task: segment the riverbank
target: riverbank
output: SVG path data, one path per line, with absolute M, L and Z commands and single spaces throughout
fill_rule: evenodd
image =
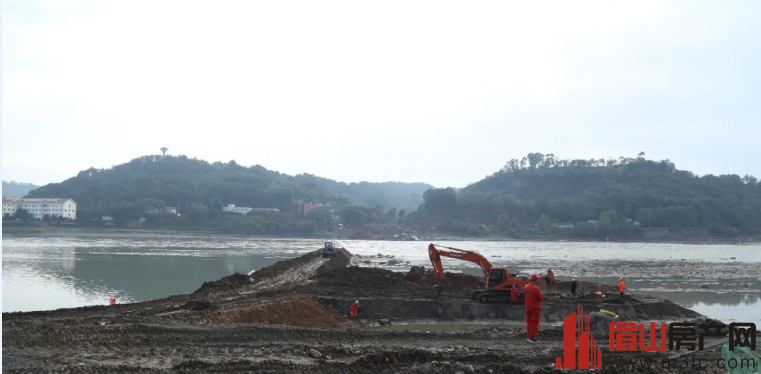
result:
M 268 235 L 254 235 L 235 233 L 223 233 L 208 231 L 154 229 L 148 228 L 104 228 L 61 227 L 40 225 L 32 227 L 2 227 L 2 236 L 17 237 L 78 237 L 128 239 L 153 239 L 157 238 L 168 239 L 228 238 L 275 239 L 313 239 L 336 240 L 337 236 L 331 233 L 325 233 L 318 235 L 292 235 L 288 236 Z M 439 235 L 425 235 L 418 237 L 418 241 L 445 241 L 516 242 L 605 242 L 604 240 L 556 238 L 550 237 L 528 237 L 522 238 L 500 237 L 470 237 Z M 719 239 L 701 238 L 697 239 L 679 238 L 680 239 L 638 240 L 607 240 L 613 243 L 652 243 L 675 244 L 718 245 L 737 244 L 761 244 L 761 240 L 757 238 L 735 239 Z M 392 241 L 413 241 L 412 239 L 402 240 L 396 238 L 374 237 L 359 239 L 361 240 Z
M 268 239 L 283 239 L 287 238 L 302 239 L 316 239 L 321 238 L 316 236 L 312 237 L 281 237 L 270 235 L 223 234 L 210 232 L 200 231 L 165 230 L 157 229 L 147 229 L 83 228 L 76 227 L 68 228 L 44 227 L 31 228 L 23 227 L 16 227 L 12 228 L 3 228 L 3 236 L 7 235 L 17 237 L 43 237 L 47 238 L 56 237 L 66 238 L 71 237 L 106 238 L 119 239 L 152 239 L 156 238 L 167 239 L 187 239 L 210 238 L 245 238 Z
M 142 302 L 23 313 L 3 313 L 3 371 L 10 373 L 46 372 L 93 373 L 223 373 L 273 371 L 285 373 L 439 373 L 472 372 L 551 373 L 557 357 L 563 357 L 563 319 L 583 306 L 585 314 L 603 309 L 612 311 L 625 321 L 707 321 L 697 313 L 660 298 L 645 296 L 597 297 L 595 291 L 609 292 L 610 286 L 584 282 L 579 290 L 584 297 L 572 297 L 566 293 L 567 284 L 558 284 L 558 294 L 546 294 L 539 334 L 539 348 L 526 342 L 523 304 L 482 304 L 470 299 L 471 292 L 480 286 L 481 277 L 450 274 L 446 291 L 437 299 L 432 298 L 430 284 L 439 282 L 437 274 L 414 268 L 403 274 L 380 269 L 348 267 L 352 254 L 342 250 L 332 259 L 321 258 L 319 250 L 261 269 L 250 276 L 237 274 L 203 284 L 193 293 Z M 606 324 L 594 319 L 591 324 L 598 348 L 603 352 L 606 373 L 667 373 L 671 370 L 610 367 L 617 359 L 646 358 L 660 361 L 668 352 L 609 352 Z M 360 300 L 360 321 L 352 321 L 347 313 L 354 300 Z M 698 352 L 699 357 L 715 359 L 720 356 L 720 348 Z

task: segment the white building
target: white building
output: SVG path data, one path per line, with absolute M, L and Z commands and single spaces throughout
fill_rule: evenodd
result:
M 249 207 L 236 207 L 235 204 L 228 204 L 228 206 L 222 208 L 223 212 L 229 212 L 241 214 L 246 215 L 253 209 Z
M 169 214 L 176 215 L 177 213 L 177 209 L 173 207 L 165 207 L 162 209 L 154 207 L 152 207 L 146 209 L 145 214 Z
M 280 209 L 276 208 L 251 208 L 251 211 L 254 212 L 277 213 L 280 212 Z
M 42 219 L 45 214 L 51 217 L 56 217 L 61 216 L 75 221 L 76 217 L 77 204 L 73 199 L 67 198 L 31 198 L 27 199 L 21 198 L 3 198 L 3 215 L 14 215 L 19 207 L 30 213 L 35 219 Z

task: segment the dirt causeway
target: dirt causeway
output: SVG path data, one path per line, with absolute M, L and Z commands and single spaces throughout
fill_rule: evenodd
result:
M 562 358 L 563 333 L 559 323 L 581 305 L 587 313 L 605 309 L 617 313 L 623 321 L 694 321 L 704 317 L 665 300 L 647 296 L 595 296 L 594 291 L 612 291 L 607 285 L 581 284 L 582 297 L 570 297 L 567 284 L 556 283 L 556 294 L 546 291 L 538 345 L 526 343 L 523 304 L 482 304 L 470 299 L 470 293 L 483 285 L 482 278 L 449 273 L 446 291 L 435 300 L 430 288 L 439 282 L 437 275 L 418 266 L 405 273 L 350 266 L 351 253 L 341 248 L 333 258 L 322 258 L 320 250 L 262 269 L 251 275 L 235 274 L 203 285 L 194 293 L 137 303 L 22 313 L 3 313 L 2 372 L 7 373 L 402 373 L 553 373 L 557 356 Z M 667 353 L 635 352 L 609 352 L 607 331 L 593 332 L 603 356 L 603 373 L 638 373 L 723 372 L 727 370 L 662 368 L 659 362 Z M 623 358 L 657 360 L 657 366 L 632 368 L 616 367 L 611 364 Z M 356 300 L 360 301 L 360 322 L 349 320 L 349 306 Z M 720 346 L 700 352 L 700 358 L 720 359 Z

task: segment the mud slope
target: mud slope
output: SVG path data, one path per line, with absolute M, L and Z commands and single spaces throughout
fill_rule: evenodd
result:
M 300 285 L 307 283 L 310 278 L 320 273 L 348 266 L 350 262 L 352 254 L 343 248 L 338 248 L 333 258 L 322 258 L 322 250 L 317 250 L 293 259 L 281 261 L 257 271 L 250 276 L 238 273 L 222 278 L 216 281 L 206 282 L 194 293 L 197 294 L 227 291 L 247 286 L 259 290 Z
M 336 327 L 347 326 L 347 320 L 333 309 L 323 306 L 310 297 L 296 297 L 290 299 L 274 300 L 270 302 L 258 303 L 248 306 L 222 310 L 208 309 L 199 313 L 182 313 L 170 314 L 171 318 L 189 323 L 200 324 L 216 324 L 253 323 L 305 327 L 335 328 Z
M 523 304 L 484 304 L 472 301 L 453 301 L 395 298 L 379 298 L 360 298 L 363 318 L 392 318 L 404 320 L 411 319 L 442 319 L 446 320 L 467 319 L 495 319 L 525 321 L 525 309 Z M 549 295 L 543 304 L 542 319 L 547 322 L 559 322 L 576 311 L 579 304 L 587 312 L 603 309 L 616 313 L 624 321 L 644 321 L 702 317 L 697 313 L 666 300 L 653 298 L 629 299 L 624 302 L 610 302 L 604 299 L 591 300 L 580 299 L 570 300 Z M 324 305 L 337 310 L 349 310 L 349 306 L 355 300 L 348 298 L 316 297 L 317 301 Z

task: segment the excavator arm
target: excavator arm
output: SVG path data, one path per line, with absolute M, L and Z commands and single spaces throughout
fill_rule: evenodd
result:
M 489 273 L 492 268 L 492 266 L 486 258 L 475 252 L 456 248 L 441 246 L 439 247 L 447 250 L 438 249 L 432 242 L 428 248 L 429 255 L 432 265 L 443 281 L 447 281 L 441 260 L 442 256 L 455 259 L 471 262 L 479 265 L 483 271 L 485 276 L 488 277 Z
M 484 303 L 502 300 L 512 302 L 510 293 L 511 287 L 517 287 L 520 296 L 524 286 L 530 282 L 528 277 L 520 277 L 515 274 L 509 273 L 508 269 L 501 267 L 493 267 L 489 261 L 481 255 L 475 252 L 451 247 L 440 246 L 441 249 L 437 248 L 435 244 L 431 243 L 428 248 L 429 256 L 431 262 L 434 268 L 441 278 L 442 283 L 433 287 L 433 294 L 434 298 L 438 298 L 441 294 L 446 284 L 446 278 L 441 259 L 441 257 L 446 257 L 471 262 L 479 265 L 483 271 L 486 279 L 486 289 L 473 291 L 472 299 Z M 546 277 L 541 277 L 545 280 L 540 283 L 542 285 L 546 284 L 548 291 L 554 291 L 554 274 L 550 268 Z

